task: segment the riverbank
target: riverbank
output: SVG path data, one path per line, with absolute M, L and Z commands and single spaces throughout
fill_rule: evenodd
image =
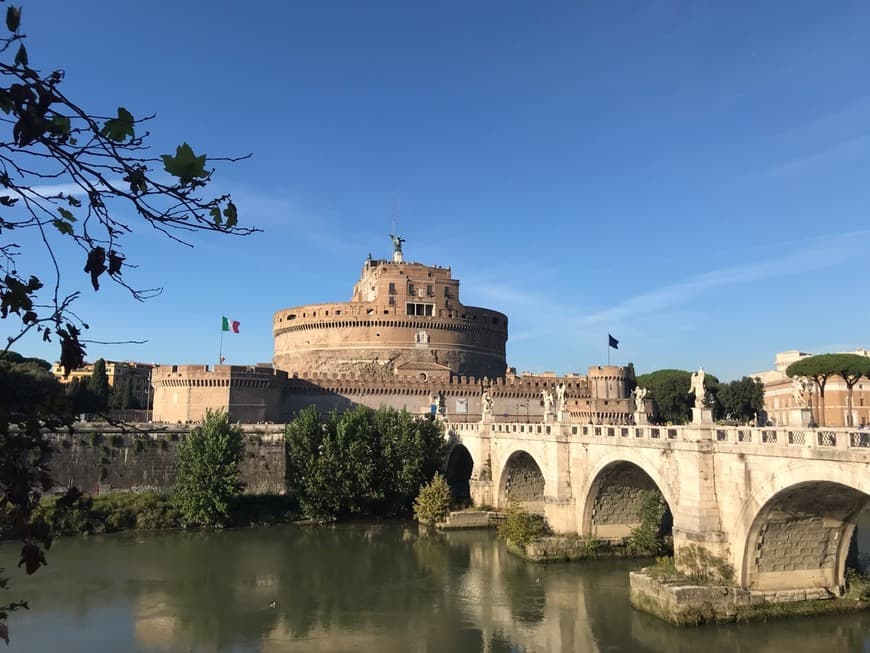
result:
M 83 495 L 68 506 L 58 506 L 58 497 L 45 497 L 31 518 L 36 522 L 47 524 L 55 535 L 97 534 L 130 531 L 155 531 L 185 528 L 181 515 L 169 494 L 158 492 L 111 492 L 94 497 Z M 225 527 L 246 527 L 289 524 L 301 518 L 296 499 L 287 495 L 257 494 L 235 496 L 230 504 L 229 517 Z
M 629 573 L 630 603 L 635 609 L 648 613 L 676 626 L 694 626 L 710 623 L 765 621 L 778 618 L 839 614 L 870 610 L 870 578 L 852 576 L 843 595 L 837 596 L 822 588 L 773 592 L 753 591 L 725 584 L 699 584 L 682 577 L 660 577 L 652 567 Z

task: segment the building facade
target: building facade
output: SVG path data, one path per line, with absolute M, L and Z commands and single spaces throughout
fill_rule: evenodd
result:
M 154 364 L 126 361 L 127 362 L 105 360 L 106 372 L 109 385 L 113 390 L 120 389 L 125 380 L 129 380 L 133 399 L 136 405 L 142 409 L 149 409 L 152 404 L 152 384 L 151 375 Z M 86 363 L 82 368 L 70 370 L 69 374 L 65 374 L 62 364 L 57 361 L 52 367 L 51 373 L 62 383 L 66 384 L 74 381 L 85 382 L 93 375 L 94 363 Z
M 793 350 L 777 353 L 774 370 L 768 370 L 751 376 L 760 378 L 764 386 L 764 406 L 768 421 L 773 425 L 792 426 L 799 426 L 798 412 L 804 402 L 808 405 L 814 422 L 819 425 L 834 427 L 870 426 L 870 379 L 863 377 L 852 389 L 851 408 L 849 404 L 849 391 L 843 379 L 835 375 L 830 377 L 825 385 L 824 399 L 822 403 L 818 388 L 809 383 L 806 395 L 802 400 L 792 378 L 785 375 L 785 371 L 793 362 L 813 354 Z M 846 352 L 870 357 L 870 351 L 860 348 L 853 352 Z

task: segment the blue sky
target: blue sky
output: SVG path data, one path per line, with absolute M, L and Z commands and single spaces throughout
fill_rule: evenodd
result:
M 138 305 L 116 288 L 89 290 L 78 251 L 60 249 L 69 285 L 85 291 L 77 307 L 95 340 L 148 339 L 145 345 L 89 346 L 89 357 L 212 364 L 217 359 L 221 315 L 241 321 L 241 335 L 224 337 L 224 355 L 235 365 L 271 360 L 271 314 L 281 308 L 310 302 L 347 300 L 366 256 L 388 257 L 393 193 L 408 259 L 453 267 L 464 303 L 502 310 L 510 317 L 509 362 L 520 370 L 580 371 L 606 360 L 608 331 L 622 342 L 611 361 L 634 362 L 638 371 L 701 365 L 724 380 L 771 367 L 777 350 L 826 351 L 868 346 L 870 221 L 870 81 L 867 75 L 869 4 L 857 2 L 718 3 L 336 2 L 236 3 L 187 1 L 140 4 L 102 1 L 27 4 L 22 15 L 33 67 L 66 69 L 65 92 L 93 112 L 107 114 L 124 105 L 135 115 L 158 114 L 150 126 L 155 154 L 172 151 L 181 140 L 210 155 L 254 154 L 249 161 L 219 166 L 214 191 L 232 191 L 244 222 L 264 229 L 249 238 L 199 237 L 191 250 L 140 228 L 126 248 L 139 267 L 127 274 L 134 286 L 164 286 L 161 297 Z M 58 351 L 30 338 L 17 349 L 54 360 Z M 0 322 L 0 336 L 14 325 Z

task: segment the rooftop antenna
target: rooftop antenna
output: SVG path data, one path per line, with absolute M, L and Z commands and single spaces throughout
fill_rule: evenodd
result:
M 397 212 L 397 201 L 396 194 L 393 192 L 393 203 L 392 226 L 392 230 L 390 235 L 393 245 L 393 263 L 403 263 L 402 243 L 406 240 L 396 234 Z

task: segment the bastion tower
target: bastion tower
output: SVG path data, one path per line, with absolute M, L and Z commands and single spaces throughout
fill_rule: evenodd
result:
M 273 315 L 274 354 L 273 364 L 276 369 L 304 378 L 322 374 L 362 373 L 367 375 L 416 374 L 422 379 L 452 375 L 497 378 L 505 375 L 508 320 L 504 314 L 493 310 L 462 305 L 459 294 L 459 280 L 452 278 L 450 268 L 405 261 L 402 250 L 404 239 L 391 235 L 393 242 L 392 260 L 367 259 L 349 302 L 299 306 L 280 310 Z

